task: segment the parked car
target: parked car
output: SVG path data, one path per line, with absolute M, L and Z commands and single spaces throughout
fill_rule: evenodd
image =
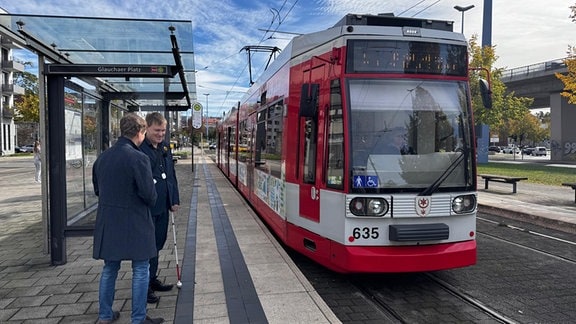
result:
M 35 147 L 31 144 L 23 146 L 17 147 L 16 146 L 15 151 L 18 153 L 32 153 L 34 148 Z
M 530 153 L 534 156 L 546 156 L 547 154 L 547 149 L 544 147 L 535 147 L 533 151 Z
M 488 151 L 490 151 L 500 153 L 501 151 L 500 147 L 496 146 L 489 146 Z
M 508 147 L 504 147 L 502 150 L 503 153 L 514 154 L 512 153 L 518 154 L 522 153 L 521 152 L 519 148 L 514 146 L 506 146 Z
M 522 149 L 522 153 L 525 155 L 531 155 L 533 151 L 536 148 L 530 147 L 526 147 Z

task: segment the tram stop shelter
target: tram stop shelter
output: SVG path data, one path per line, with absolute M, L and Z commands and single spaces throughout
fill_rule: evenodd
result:
M 196 97 L 191 21 L 179 20 L 123 19 L 84 17 L 0 14 L 0 32 L 2 40 L 6 39 L 27 49 L 38 63 L 38 95 L 40 103 L 40 139 L 43 144 L 42 178 L 43 218 L 47 248 L 54 266 L 67 263 L 66 248 L 66 236 L 92 235 L 97 204 L 92 185 L 92 164 L 100 153 L 115 142 L 120 135 L 119 120 L 126 111 L 163 111 L 168 121 L 167 137 L 170 138 L 170 128 L 179 126 L 179 111 L 187 111 Z

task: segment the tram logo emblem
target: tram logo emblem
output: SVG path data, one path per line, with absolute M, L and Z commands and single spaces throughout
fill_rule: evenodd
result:
M 423 217 L 428 215 L 430 211 L 431 205 L 431 196 L 417 196 L 415 200 L 415 207 L 417 215 Z

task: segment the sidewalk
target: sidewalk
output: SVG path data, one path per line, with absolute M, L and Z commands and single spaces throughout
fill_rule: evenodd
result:
M 67 264 L 59 266 L 50 266 L 50 256 L 44 252 L 48 249 L 44 241 L 40 185 L 34 182 L 32 157 L 1 157 L 0 162 L 0 273 L 0 323 L 95 323 L 97 318 L 99 277 L 102 267 L 102 261 L 92 259 L 92 237 L 70 237 L 66 238 L 67 254 Z M 131 282 L 131 270 L 129 262 L 123 262 L 119 274 L 116 286 L 116 297 L 114 309 L 121 309 L 121 317 L 119 323 L 130 323 Z M 167 323 L 172 323 L 178 291 L 175 287 L 172 291 L 158 294 L 161 298 L 158 304 L 148 305 L 148 314 L 152 317 L 165 317 Z M 172 244 L 167 244 L 160 256 L 160 279 L 175 283 L 176 279 Z M 177 227 L 184 229 L 177 231 L 179 244 L 183 244 L 185 237 L 186 217 L 182 217 L 177 220 Z M 183 201 L 190 201 L 191 187 L 183 192 Z M 191 175 L 181 174 L 183 183 L 191 183 Z M 183 213 L 189 213 L 189 206 L 183 206 Z M 170 231 L 169 242 L 173 241 Z
M 549 186 L 530 183 L 526 181 L 520 181 L 517 185 L 517 194 L 512 194 L 511 184 L 490 182 L 488 191 L 484 189 L 484 180 L 478 177 L 478 189 L 479 211 L 489 213 L 522 221 L 530 222 L 550 228 L 571 233 L 576 233 L 576 211 L 575 194 L 574 190 L 569 187 L 557 186 Z
M 512 194 L 512 184 L 490 182 L 488 191 L 484 189 L 484 180 L 478 177 L 478 189 L 479 211 L 519 220 L 533 223 L 554 229 L 570 233 L 576 233 L 576 211 L 575 192 L 572 188 L 559 185 L 555 186 L 536 184 L 525 181 L 517 182 L 517 194 Z M 552 167 L 560 167 L 573 168 L 576 177 L 576 163 L 567 162 L 559 163 L 540 157 L 536 158 L 528 157 L 524 159 L 519 155 L 515 159 L 510 155 L 499 154 L 490 157 L 490 162 L 510 163 L 514 164 L 531 163 L 543 164 Z
M 224 178 L 209 159 L 203 157 L 192 173 L 191 159 L 182 160 L 175 164 L 180 187 L 181 209 L 175 214 L 176 232 L 179 264 L 182 271 L 182 289 L 175 288 L 168 292 L 156 292 L 160 299 L 157 304 L 148 304 L 148 316 L 163 317 L 167 323 L 245 323 L 243 319 L 264 316 L 267 323 L 341 323 L 319 296 L 276 240 Z M 40 186 L 33 181 L 33 164 L 29 158 L 0 158 L 0 188 L 7 188 L 0 196 L 0 323 L 96 323 L 98 308 L 98 290 L 102 261 L 92 259 L 92 237 L 68 237 L 66 241 L 68 263 L 60 266 L 50 266 L 50 257 L 43 252 L 44 248 L 40 203 Z M 121 312 L 119 324 L 130 322 L 131 302 L 131 270 L 129 262 L 123 262 L 118 276 L 114 309 Z M 177 278 L 174 246 L 171 227 L 168 234 L 169 239 L 160 254 L 159 277 L 163 282 L 176 283 Z

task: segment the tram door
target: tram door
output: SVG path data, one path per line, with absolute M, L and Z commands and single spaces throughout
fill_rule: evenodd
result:
M 319 222 L 320 214 L 320 176 L 322 163 L 319 160 L 319 155 L 323 151 L 321 147 L 320 135 L 322 128 L 320 124 L 322 120 L 319 118 L 320 96 L 320 84 L 311 82 L 303 84 L 301 94 L 299 126 L 300 126 L 299 177 L 300 192 L 299 197 L 300 204 L 299 209 L 300 216 L 314 221 Z M 321 69 L 313 69 L 311 80 L 319 80 L 313 76 L 321 77 Z

